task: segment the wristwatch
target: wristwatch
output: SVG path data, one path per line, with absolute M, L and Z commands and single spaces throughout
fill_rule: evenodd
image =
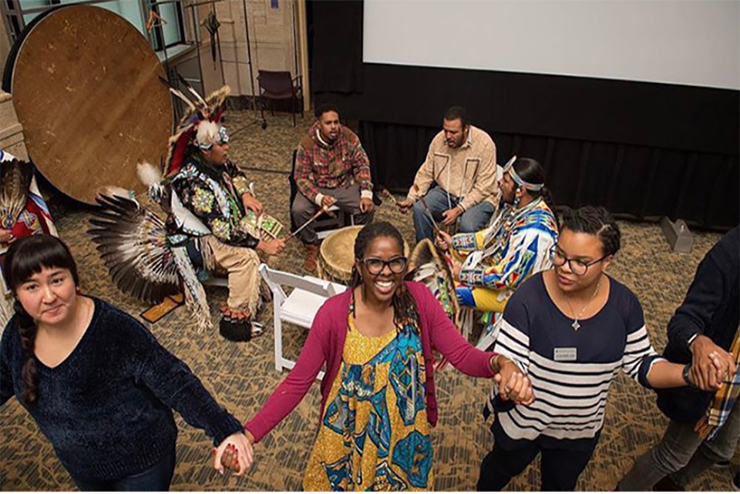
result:
M 682 372 L 682 377 L 687 386 L 694 387 L 695 387 L 694 383 L 691 380 L 689 375 L 690 373 L 691 368 L 691 364 L 689 363 L 684 366 Z

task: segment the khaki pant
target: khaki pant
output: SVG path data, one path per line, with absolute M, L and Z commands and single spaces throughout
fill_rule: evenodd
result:
M 250 248 L 230 246 L 221 242 L 213 236 L 209 236 L 207 241 L 213 255 L 213 260 L 218 268 L 226 271 L 228 278 L 228 287 L 229 291 L 227 303 L 232 310 L 248 311 L 253 317 L 259 308 L 260 296 L 260 285 L 261 281 L 259 271 L 260 259 L 256 251 Z

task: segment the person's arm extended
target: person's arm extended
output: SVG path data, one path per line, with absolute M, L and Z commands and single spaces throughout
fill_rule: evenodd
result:
M 425 286 L 421 294 L 420 312 L 427 318 L 432 344 L 457 369 L 465 374 L 475 377 L 491 377 L 496 373 L 493 364 L 495 360 L 496 354 L 492 352 L 485 352 L 477 349 L 464 339 L 458 330 L 447 316 L 441 306 Z
M 154 393 L 157 398 L 172 409 L 178 412 L 189 425 L 204 430 L 207 436 L 211 438 L 216 446 L 220 445 L 225 439 L 233 434 L 242 432 L 242 424 L 224 408 L 219 405 L 215 399 L 205 388 L 201 382 L 191 371 L 187 365 L 163 347 L 149 331 L 128 315 L 126 320 L 119 318 L 117 325 L 121 331 L 121 326 L 128 325 L 127 331 L 132 357 L 140 360 L 135 379 L 141 382 Z
M 326 303 L 317 313 L 305 343 L 295 366 L 270 396 L 267 401 L 253 418 L 244 427 L 252 444 L 258 442 L 287 416 L 298 405 L 309 390 L 325 362 L 326 351 L 325 347 L 328 343 L 330 317 Z
M 652 366 L 647 375 L 647 380 L 651 388 L 655 389 L 672 388 L 690 385 L 686 381 L 683 376 L 684 365 L 672 363 L 662 359 L 655 361 Z

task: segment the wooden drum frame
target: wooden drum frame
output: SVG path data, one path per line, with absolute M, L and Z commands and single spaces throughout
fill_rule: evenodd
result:
M 158 78 L 165 78 L 165 72 L 146 38 L 124 18 L 103 8 L 84 5 L 70 5 L 53 9 L 34 19 L 14 46 L 5 69 L 3 88 L 13 95 L 16 112 L 23 127 L 29 155 L 40 173 L 60 191 L 76 200 L 93 205 L 95 195 L 102 186 L 113 185 L 136 191 L 145 191 L 136 174 L 136 164 L 145 161 L 158 165 L 167 155 L 167 143 L 173 128 L 173 108 L 168 89 Z

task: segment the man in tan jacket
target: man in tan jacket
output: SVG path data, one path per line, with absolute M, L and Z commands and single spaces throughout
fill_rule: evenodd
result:
M 497 185 L 496 148 L 492 139 L 485 131 L 470 125 L 466 111 L 462 107 L 450 107 L 444 116 L 443 127 L 430 144 L 426 159 L 415 176 L 414 182 L 405 200 L 399 201 L 399 209 L 404 213 L 413 207 L 414 220 L 417 242 L 424 238 L 434 239 L 435 235 L 429 213 L 434 217 L 435 222 L 451 225 L 459 221 L 457 232 L 475 232 L 484 228 L 497 208 L 499 193 Z M 422 202 L 423 197 L 426 207 Z

